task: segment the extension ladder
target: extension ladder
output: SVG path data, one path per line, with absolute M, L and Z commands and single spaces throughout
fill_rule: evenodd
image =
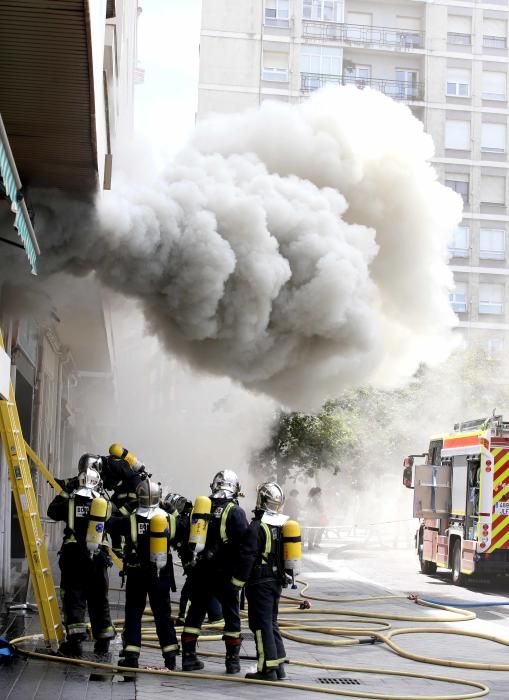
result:
M 15 399 L 14 389 L 11 381 L 8 400 L 0 398 L 0 430 L 8 467 L 10 480 L 18 516 L 42 630 L 47 646 L 60 642 L 65 636 L 44 536 L 42 528 L 32 479 Z M 0 348 L 4 348 L 2 335 L 0 330 Z

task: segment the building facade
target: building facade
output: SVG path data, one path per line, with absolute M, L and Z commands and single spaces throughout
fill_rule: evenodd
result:
M 368 86 L 408 105 L 434 139 L 436 151 L 434 164 L 442 182 L 460 194 L 464 202 L 463 220 L 450 241 L 451 264 L 456 284 L 450 298 L 461 329 L 469 341 L 482 346 L 489 358 L 499 358 L 509 346 L 509 267 L 507 260 L 509 209 L 507 146 L 508 108 L 507 90 L 509 57 L 507 44 L 508 0 L 450 0 L 208 0 L 203 0 L 198 119 L 215 112 L 235 111 L 255 107 L 266 99 L 297 103 L 321 86 L 355 84 L 360 90 Z
M 111 175 L 119 140 L 131 131 L 133 119 L 133 93 L 136 75 L 138 0 L 70 0 L 41 7 L 23 0 L 0 7 L 0 72 L 11 77 L 0 86 L 0 109 L 9 145 L 11 171 L 14 167 L 23 186 L 13 199 L 28 200 L 34 188 L 49 188 L 87 202 L 111 186 Z M 34 261 L 25 260 L 20 231 L 15 229 L 4 168 L 0 173 L 0 239 L 0 327 L 11 362 L 11 375 L 25 439 L 57 477 L 76 473 L 78 456 L 86 451 L 104 452 L 115 439 L 115 361 L 109 307 L 95 275 L 75 278 L 59 275 L 33 282 L 30 271 Z M 27 564 L 15 510 L 12 506 L 5 459 L 0 444 L 0 593 L 12 593 Z M 58 546 L 61 530 L 45 518 L 47 507 L 55 493 L 33 469 L 40 511 L 50 548 Z M 16 268 L 22 270 L 15 281 L 7 273 L 7 253 L 17 255 Z M 44 256 L 44 240 L 39 241 Z M 37 230 L 37 215 L 32 226 Z

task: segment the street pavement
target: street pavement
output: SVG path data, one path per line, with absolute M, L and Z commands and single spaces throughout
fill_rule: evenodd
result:
M 417 558 L 406 542 L 385 541 L 371 538 L 367 532 L 358 532 L 325 541 L 320 549 L 305 553 L 303 578 L 309 582 L 311 595 L 344 598 L 416 593 L 449 601 L 508 601 L 506 579 L 495 583 L 479 582 L 462 589 L 452 585 L 446 572 L 439 572 L 435 577 L 423 576 L 418 569 Z M 124 682 L 121 676 L 94 676 L 90 670 L 67 665 L 20 659 L 7 667 L 0 667 L 0 699 L 13 700 L 145 700 L 184 695 L 190 700 L 206 697 L 212 700 L 228 697 L 255 698 L 261 693 L 268 698 L 319 698 L 318 692 L 171 676 L 138 676 L 135 681 Z M 290 663 L 287 667 L 288 681 L 323 688 L 358 692 L 361 699 L 364 693 L 386 693 L 405 699 L 413 695 L 440 696 L 472 692 L 472 688 L 433 681 L 363 673 L 364 668 L 387 669 L 445 676 L 479 681 L 491 687 L 488 698 L 509 699 L 509 672 L 466 670 L 420 663 L 400 657 L 383 644 L 342 647 L 329 647 L 285 641 L 289 659 L 325 664 L 351 666 L 356 670 L 342 671 L 302 667 Z M 477 620 L 458 623 L 433 623 L 436 612 L 405 599 L 397 600 L 334 604 L 311 601 L 313 611 L 323 607 L 391 614 L 415 615 L 423 618 L 421 622 L 390 621 L 392 627 L 429 627 L 435 632 L 397 637 L 395 641 L 404 648 L 415 653 L 452 660 L 472 660 L 509 665 L 509 648 L 484 640 L 439 634 L 435 631 L 441 627 L 487 633 L 509 641 L 508 608 L 476 609 Z M 37 632 L 37 617 L 17 616 L 9 632 L 10 637 Z M 162 658 L 158 650 L 149 649 L 142 652 L 142 665 L 162 668 Z M 224 667 L 222 659 L 205 657 L 205 672 L 224 675 Z M 246 632 L 241 654 L 254 657 L 255 649 L 252 634 Z M 122 617 L 123 593 L 112 593 L 116 617 Z M 201 651 L 223 651 L 223 642 L 201 642 Z M 242 661 L 242 673 L 254 669 L 254 661 Z M 111 657 L 114 661 L 120 649 L 120 641 L 117 637 Z M 332 639 L 316 633 L 302 632 L 315 638 Z M 317 613 L 300 615 L 299 623 L 310 616 L 319 617 Z

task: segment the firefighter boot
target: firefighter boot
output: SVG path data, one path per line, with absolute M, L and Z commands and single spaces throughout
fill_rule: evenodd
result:
M 276 668 L 277 679 L 280 680 L 285 679 L 287 675 L 285 669 L 285 664 L 286 663 L 282 662 Z
M 225 639 L 226 651 L 225 659 L 226 673 L 229 674 L 235 674 L 240 672 L 240 663 L 239 659 L 240 649 L 240 639 L 227 638 Z
M 267 669 L 264 671 L 259 671 L 251 673 L 246 673 L 245 678 L 251 679 L 268 681 L 275 682 L 279 679 L 275 669 Z
M 139 668 L 138 658 L 139 660 L 139 654 L 131 652 L 124 652 L 123 657 L 119 658 L 118 666 L 129 668 Z
M 189 671 L 200 670 L 204 668 L 204 664 L 197 657 L 196 653 L 197 635 L 189 634 L 182 634 L 182 671 Z
M 96 639 L 94 646 L 94 653 L 99 656 L 103 656 L 107 655 L 109 651 L 110 641 L 109 639 L 101 639 Z
M 60 644 L 58 651 L 62 656 L 71 657 L 82 657 L 83 654 L 82 643 L 81 639 L 75 639 L 71 636 Z
M 176 669 L 176 652 L 168 652 L 170 653 L 163 654 L 165 665 L 166 668 L 171 671 L 175 671 Z

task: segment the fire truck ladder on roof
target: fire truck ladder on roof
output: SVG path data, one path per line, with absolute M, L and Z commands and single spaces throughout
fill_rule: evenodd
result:
M 65 636 L 44 536 L 42 529 L 36 498 L 14 394 L 14 389 L 11 381 L 8 400 L 0 395 L 0 430 L 8 467 L 10 480 L 18 516 L 36 602 L 39 614 L 42 631 L 47 645 L 61 641 Z M 3 339 L 0 331 L 0 349 L 4 348 Z

